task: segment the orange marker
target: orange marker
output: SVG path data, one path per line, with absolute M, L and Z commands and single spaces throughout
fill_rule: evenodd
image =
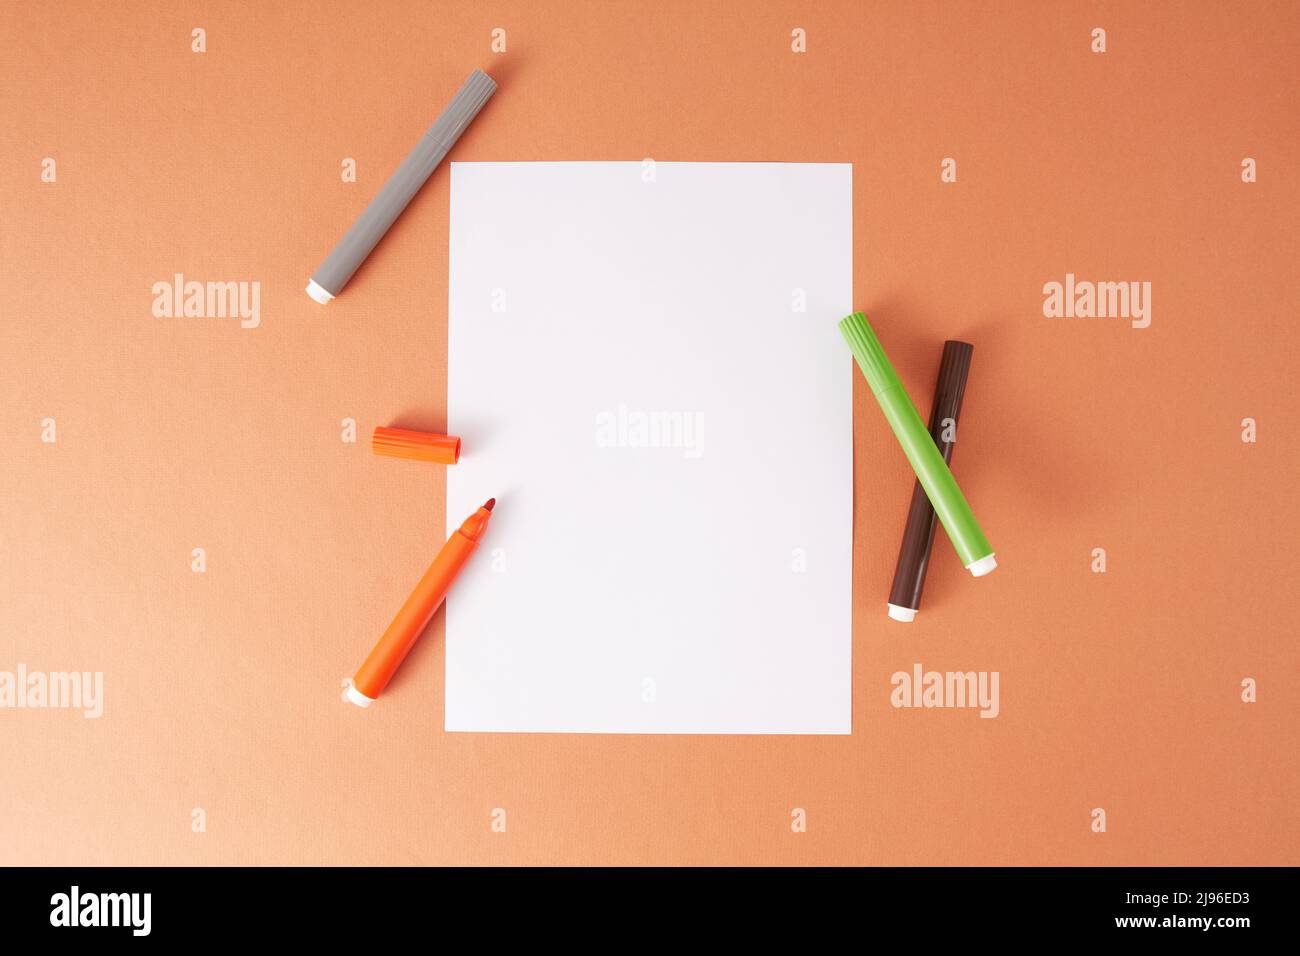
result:
M 368 707 L 382 692 L 442 603 L 453 582 L 476 549 L 479 541 L 487 527 L 495 501 L 493 497 L 472 515 L 451 535 L 356 674 L 346 693 L 347 699 L 361 707 Z

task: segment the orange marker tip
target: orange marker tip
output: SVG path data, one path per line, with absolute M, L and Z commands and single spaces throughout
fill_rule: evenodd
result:
M 494 507 L 496 499 L 491 497 L 483 506 L 485 510 L 492 511 Z

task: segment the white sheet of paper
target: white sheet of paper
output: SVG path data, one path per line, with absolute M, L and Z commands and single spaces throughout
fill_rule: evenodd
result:
M 662 733 L 850 733 L 851 723 L 852 359 L 836 325 L 852 309 L 851 164 L 655 163 L 647 162 L 455 163 L 451 166 L 448 430 L 463 437 L 463 458 L 447 471 L 447 534 L 490 497 L 498 498 L 491 526 L 447 602 L 445 728 L 450 731 Z

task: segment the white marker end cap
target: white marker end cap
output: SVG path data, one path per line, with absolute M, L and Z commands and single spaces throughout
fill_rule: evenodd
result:
M 320 304 L 327 304 L 334 296 L 313 280 L 309 280 L 306 290 L 307 294 L 315 301 Z
M 974 577 L 980 577 L 988 574 L 997 568 L 997 564 L 994 554 L 990 554 L 966 566 L 967 568 Z
M 913 621 L 917 613 L 917 609 L 907 608 L 890 603 L 888 605 L 888 616 L 893 620 L 906 623 Z
M 349 685 L 346 689 L 346 696 L 347 700 L 356 705 L 363 708 L 369 707 L 376 699 L 370 698 L 363 694 L 353 686 Z

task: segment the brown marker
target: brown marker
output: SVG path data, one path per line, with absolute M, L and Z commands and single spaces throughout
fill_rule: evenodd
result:
M 937 522 L 936 514 L 924 489 L 919 481 L 915 484 L 888 605 L 888 616 L 897 621 L 910 622 L 915 618 L 920 602 Z M 973 348 L 970 344 L 949 339 L 944 345 L 929 426 L 929 431 L 946 464 L 950 462 L 956 436 L 955 432 L 961 409 Z

